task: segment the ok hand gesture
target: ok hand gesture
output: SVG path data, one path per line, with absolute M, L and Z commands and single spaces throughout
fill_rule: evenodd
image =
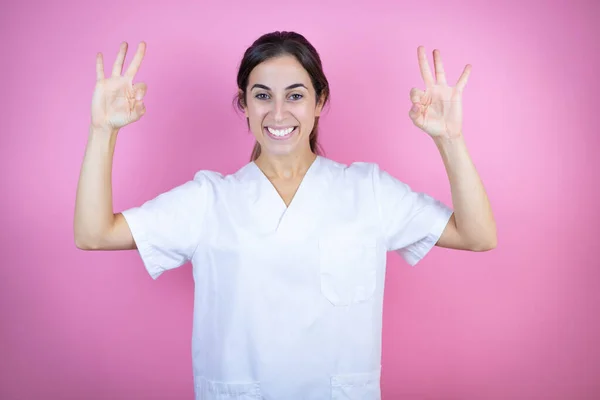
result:
M 448 86 L 441 59 L 440 51 L 436 49 L 433 52 L 436 79 L 435 83 L 429 67 L 424 47 L 419 45 L 417 52 L 421 75 L 425 84 L 425 91 L 413 87 L 410 92 L 410 98 L 413 105 L 409 112 L 409 116 L 415 125 L 433 137 L 456 138 L 462 136 L 462 94 L 472 67 L 467 63 L 455 87 Z
M 91 113 L 91 123 L 93 128 L 117 130 L 128 124 L 139 120 L 146 110 L 143 101 L 147 88 L 146 83 L 131 84 L 139 68 L 146 49 L 146 42 L 141 42 L 134 57 L 125 74 L 121 75 L 128 44 L 122 41 L 119 52 L 113 66 L 111 77 L 105 79 L 102 53 L 97 53 L 96 63 L 97 80 L 92 100 Z

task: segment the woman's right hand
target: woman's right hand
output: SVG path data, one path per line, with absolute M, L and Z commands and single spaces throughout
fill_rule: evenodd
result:
M 128 46 L 127 42 L 122 42 L 118 55 L 113 65 L 112 76 L 105 79 L 102 53 L 97 53 L 96 63 L 97 80 L 92 100 L 91 113 L 91 124 L 93 128 L 113 130 L 117 130 L 140 119 L 146 110 L 143 101 L 147 88 L 146 83 L 131 84 L 139 68 L 146 49 L 146 43 L 141 41 L 134 58 L 123 76 L 121 74 Z

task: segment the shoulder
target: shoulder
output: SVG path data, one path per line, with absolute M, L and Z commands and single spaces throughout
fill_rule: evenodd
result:
M 338 176 L 344 176 L 352 178 L 371 177 L 375 171 L 379 170 L 379 167 L 377 163 L 362 161 L 357 161 L 347 164 L 323 157 L 324 162 L 326 165 L 328 170 L 334 174 Z
M 377 201 L 387 198 L 399 199 L 404 198 L 406 194 L 412 192 L 411 186 L 404 181 L 399 179 L 381 167 L 379 163 L 366 161 L 358 161 L 346 164 L 330 160 L 329 162 L 330 166 L 329 170 L 333 171 L 334 181 L 345 187 L 354 187 L 361 191 L 371 192 Z
M 223 179 L 223 175 L 217 172 L 209 170 L 199 170 L 194 173 L 193 177 L 184 180 L 176 186 L 171 188 L 168 192 L 160 194 L 163 196 L 167 194 L 180 194 L 181 196 L 190 195 L 203 195 L 217 189 Z
M 214 170 L 206 169 L 197 170 L 193 176 L 193 179 L 188 180 L 185 185 L 193 187 L 199 192 L 201 192 L 205 195 L 213 196 L 217 196 L 232 192 L 236 192 L 241 188 L 247 186 L 254 178 L 254 172 L 251 164 L 247 164 L 235 171 L 228 173 L 219 172 Z
M 328 166 L 328 170 L 333 174 L 335 178 L 353 181 L 357 182 L 361 181 L 368 182 L 373 184 L 378 183 L 384 178 L 391 177 L 387 172 L 382 169 L 378 163 L 366 161 L 357 161 L 347 164 L 328 159 L 325 160 Z
M 233 173 L 223 173 L 207 169 L 203 169 L 196 171 L 191 181 L 200 184 L 208 185 L 217 188 L 222 185 L 239 183 L 239 182 L 243 181 L 248 174 L 250 169 L 250 164 L 247 164 Z
M 196 171 L 191 182 L 195 184 L 205 185 L 212 186 L 217 186 L 222 183 L 226 176 L 221 173 L 216 171 L 203 169 Z

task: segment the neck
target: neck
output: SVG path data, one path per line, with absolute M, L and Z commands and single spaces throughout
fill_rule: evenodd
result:
M 295 155 L 275 156 L 262 153 L 255 162 L 255 163 L 269 179 L 286 180 L 294 180 L 292 179 L 303 177 L 312 164 L 316 160 L 317 155 L 309 151 L 308 153 L 300 155 Z

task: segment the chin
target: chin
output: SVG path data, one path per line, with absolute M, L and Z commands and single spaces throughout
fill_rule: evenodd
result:
M 286 146 L 265 146 L 263 143 L 261 146 L 261 152 L 275 156 L 280 156 L 287 155 L 293 153 L 296 148 L 296 146 L 284 145 Z

